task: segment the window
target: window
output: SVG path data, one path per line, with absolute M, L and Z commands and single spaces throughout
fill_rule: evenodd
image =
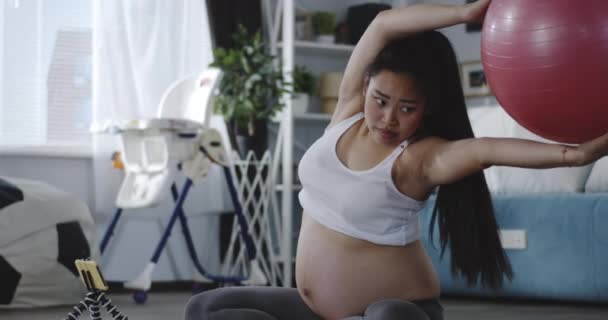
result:
M 92 8 L 92 0 L 75 1 L 71 0 L 0 0 L 0 146 L 47 146 L 64 145 L 69 146 L 90 145 L 91 137 L 88 131 L 91 120 L 92 32 L 93 19 Z

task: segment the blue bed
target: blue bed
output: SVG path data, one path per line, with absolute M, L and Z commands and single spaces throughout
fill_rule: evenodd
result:
M 421 219 L 424 232 L 423 239 L 440 277 L 444 294 L 494 296 L 603 302 L 608 301 L 608 194 L 596 193 L 552 193 L 548 194 L 493 195 L 493 199 L 498 223 L 501 229 L 522 229 L 526 231 L 527 239 L 527 248 L 522 250 L 507 250 L 516 277 L 500 291 L 494 292 L 477 287 L 467 288 L 465 281 L 451 277 L 447 251 L 442 262 L 439 258 L 438 232 L 434 238 L 435 246 L 431 246 L 428 237 L 428 229 L 434 198 L 425 208 Z

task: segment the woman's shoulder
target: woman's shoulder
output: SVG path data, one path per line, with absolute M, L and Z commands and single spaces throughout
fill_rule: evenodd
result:
M 334 114 L 329 124 L 326 128 L 326 131 L 334 127 L 339 126 L 343 124 L 347 124 L 359 120 L 364 117 L 364 116 L 363 112 L 357 112 L 353 113 L 346 113 Z
M 399 158 L 393 169 L 395 182 L 399 187 L 402 192 L 413 196 L 417 199 L 425 199 L 435 186 L 430 184 L 425 172 L 433 158 L 432 155 L 434 150 L 445 142 L 446 140 L 439 137 L 429 136 L 424 136 L 410 141 L 408 146 Z

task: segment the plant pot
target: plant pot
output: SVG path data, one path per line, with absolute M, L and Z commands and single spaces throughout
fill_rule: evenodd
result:
M 332 33 L 332 35 L 318 35 L 316 38 L 316 42 L 327 44 L 334 44 L 335 42 L 335 37 Z
M 320 76 L 319 83 L 319 90 L 321 98 L 332 97 L 339 97 L 339 89 L 343 76 L 343 72 L 322 72 Z
M 259 160 L 268 148 L 268 131 L 267 122 L 264 120 L 256 120 L 254 124 L 254 135 L 249 135 L 248 132 L 242 132 L 238 130 L 234 130 L 235 143 L 235 147 L 241 159 L 244 159 L 251 150 Z
M 296 93 L 293 98 L 292 108 L 294 116 L 295 115 L 301 115 L 306 113 L 309 112 L 309 102 L 310 98 L 308 94 L 302 93 Z

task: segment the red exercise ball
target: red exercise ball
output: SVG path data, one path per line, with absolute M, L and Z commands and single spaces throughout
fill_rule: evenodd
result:
M 533 133 L 551 140 L 567 143 L 581 143 L 608 132 L 608 0 L 493 0 L 488 8 L 482 32 L 481 45 L 482 62 L 487 80 L 499 103 L 514 120 Z

